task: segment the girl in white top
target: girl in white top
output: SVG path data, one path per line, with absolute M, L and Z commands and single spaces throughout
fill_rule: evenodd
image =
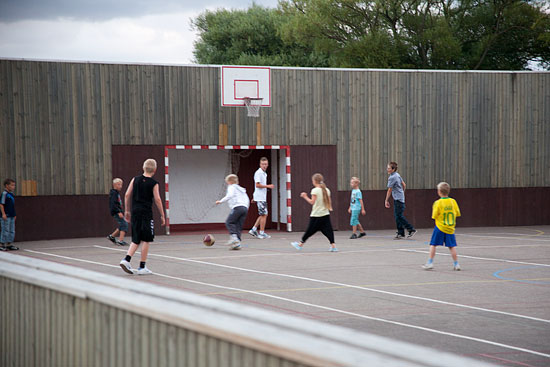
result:
M 335 245 L 334 234 L 330 219 L 330 212 L 332 209 L 330 191 L 325 185 L 323 176 L 317 173 L 312 176 L 312 183 L 314 187 L 311 191 L 311 198 L 308 197 L 307 193 L 303 192 L 299 195 L 312 205 L 312 210 L 310 216 L 310 221 L 307 229 L 300 242 L 293 242 L 290 244 L 298 250 L 302 249 L 303 245 L 307 240 L 310 237 L 318 231 L 321 231 L 330 242 L 329 252 L 337 252 L 338 250 Z
M 226 195 L 220 200 L 216 201 L 216 205 L 227 201 L 231 211 L 225 222 L 227 228 L 230 234 L 230 239 L 228 243 L 231 250 L 241 250 L 241 232 L 247 214 L 250 201 L 246 193 L 246 189 L 242 187 L 238 184 L 238 176 L 231 174 L 224 178 L 228 186 Z

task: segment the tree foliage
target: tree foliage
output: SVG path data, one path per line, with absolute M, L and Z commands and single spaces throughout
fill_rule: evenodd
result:
M 203 13 L 193 22 L 199 33 L 199 40 L 195 46 L 196 61 L 200 63 L 349 67 L 440 69 L 473 69 L 516 70 L 527 69 L 535 62 L 550 69 L 550 11 L 545 1 L 513 0 L 383 0 L 364 1 L 347 0 L 280 0 L 278 9 L 267 9 L 254 5 L 246 11 L 224 10 Z
M 264 8 L 253 4 L 247 11 L 239 10 L 226 10 L 206 11 L 199 15 L 193 22 L 193 26 L 199 33 L 199 38 L 195 45 L 194 54 L 196 62 L 203 64 L 265 65 L 294 66 L 329 66 L 326 56 L 317 52 L 310 46 L 306 44 L 299 44 L 290 40 L 284 42 L 280 35 L 280 30 L 284 21 L 284 15 L 275 9 Z

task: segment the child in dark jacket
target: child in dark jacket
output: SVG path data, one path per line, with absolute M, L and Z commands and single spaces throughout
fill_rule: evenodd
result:
M 124 240 L 125 235 L 128 230 L 128 224 L 124 217 L 124 211 L 122 207 L 122 202 L 120 194 L 121 188 L 122 190 L 123 180 L 119 178 L 115 178 L 113 181 L 113 187 L 110 192 L 109 203 L 111 216 L 114 218 L 118 225 L 114 232 L 107 237 L 111 241 L 115 244 L 123 246 L 128 245 Z M 119 235 L 119 239 L 115 238 Z

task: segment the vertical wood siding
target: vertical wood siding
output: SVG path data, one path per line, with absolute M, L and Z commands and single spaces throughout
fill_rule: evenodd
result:
M 219 72 L 218 67 L 140 65 L 0 60 L 0 171 L 3 176 L 36 181 L 38 195 L 74 195 L 107 193 L 111 185 L 111 145 L 219 144 L 219 124 L 227 124 L 227 144 L 257 144 L 259 135 L 262 144 L 309 145 L 336 145 L 338 157 L 338 190 L 347 190 L 350 176 L 358 176 L 366 190 L 384 189 L 386 181 L 385 165 L 389 160 L 397 161 L 409 188 L 419 189 L 432 188 L 442 179 L 459 188 L 527 187 L 550 186 L 550 73 L 442 72 L 272 68 L 272 108 L 263 108 L 259 118 L 247 118 L 245 108 L 220 107 Z M 257 127 L 256 121 L 261 121 L 261 132 Z

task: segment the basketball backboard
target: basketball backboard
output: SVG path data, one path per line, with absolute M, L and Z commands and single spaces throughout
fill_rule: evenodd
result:
M 244 98 L 263 98 L 261 107 L 271 107 L 271 90 L 270 67 L 230 66 L 221 66 L 221 94 L 222 106 L 245 106 Z

